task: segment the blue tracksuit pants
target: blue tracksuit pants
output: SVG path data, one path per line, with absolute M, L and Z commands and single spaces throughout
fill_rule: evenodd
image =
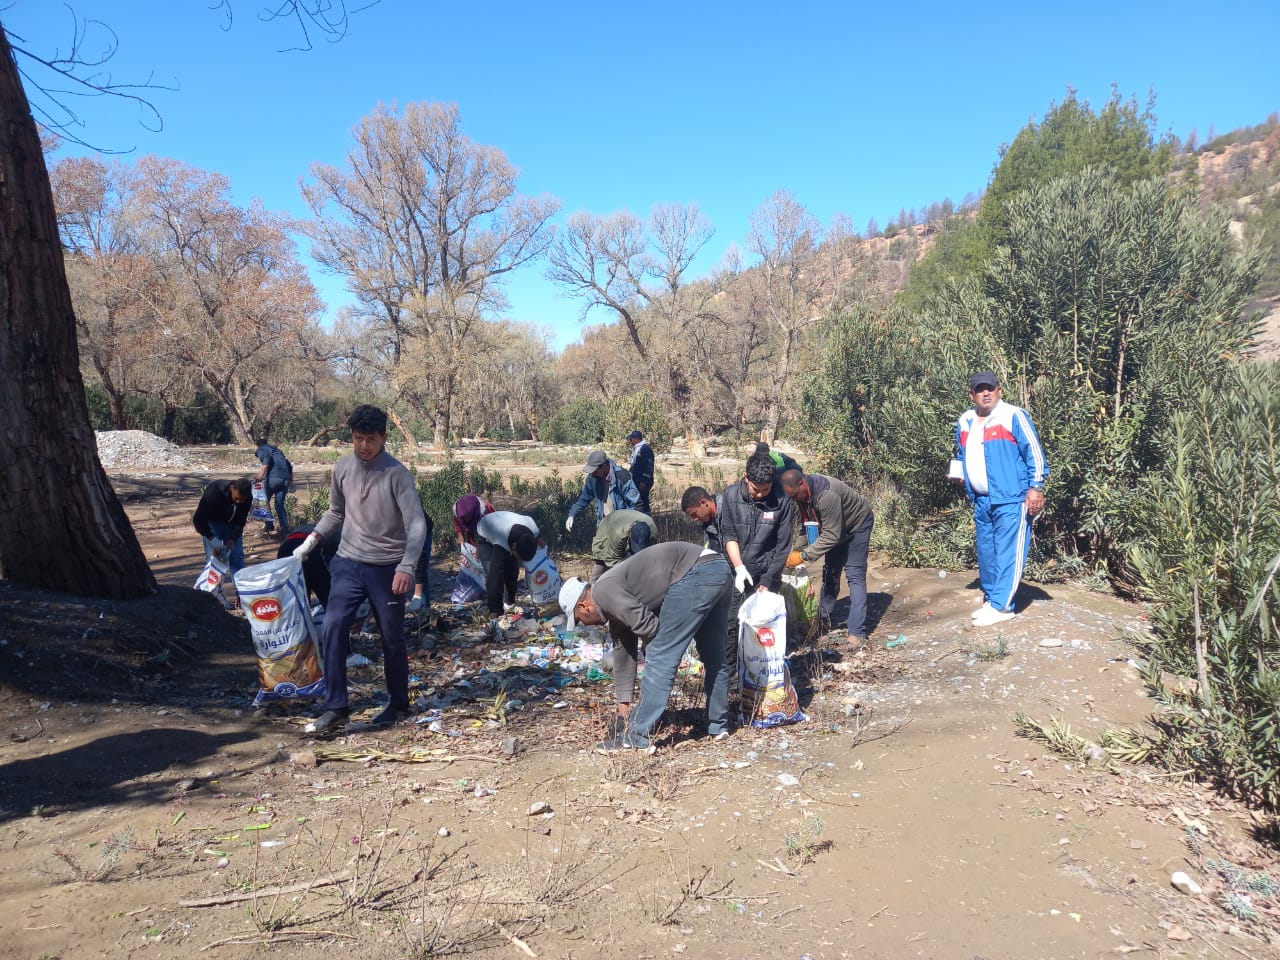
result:
M 980 581 L 986 602 L 997 610 L 1010 611 L 1014 609 L 1014 598 L 1020 582 L 1028 553 L 1031 539 L 1030 519 L 1027 515 L 1025 501 L 1011 503 L 993 504 L 987 495 L 977 495 L 974 499 L 974 514 L 976 530 L 976 548 Z

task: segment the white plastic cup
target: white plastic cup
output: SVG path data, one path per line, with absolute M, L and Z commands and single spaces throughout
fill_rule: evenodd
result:
M 960 459 L 950 459 L 949 466 L 947 475 L 948 479 L 955 480 L 963 480 L 963 468 Z

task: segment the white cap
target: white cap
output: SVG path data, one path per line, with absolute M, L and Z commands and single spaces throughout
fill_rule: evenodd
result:
M 587 582 L 576 576 L 565 581 L 561 588 L 559 595 L 559 603 L 567 619 L 566 629 L 573 629 L 575 625 L 574 610 L 584 590 L 588 586 Z

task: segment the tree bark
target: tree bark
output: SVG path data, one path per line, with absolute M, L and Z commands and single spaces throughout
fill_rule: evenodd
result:
M 50 184 L 37 131 L 6 34 L 0 24 L 0 516 L 0 576 L 34 586 L 86 596 L 126 599 L 142 597 L 155 588 L 155 581 L 131 527 L 99 461 L 81 377 L 74 314 L 65 273 Z
M 412 451 L 417 448 L 417 441 L 413 434 L 393 409 L 388 408 L 386 412 L 393 425 L 400 431 L 409 447 Z

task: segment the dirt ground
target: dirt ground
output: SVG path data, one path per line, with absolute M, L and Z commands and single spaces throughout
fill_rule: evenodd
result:
M 1123 632 L 1145 629 L 1142 608 L 1068 586 L 1026 586 L 1018 619 L 981 632 L 968 625 L 976 595 L 971 574 L 872 566 L 869 583 L 875 625 L 870 652 L 857 657 L 817 645 L 791 658 L 807 721 L 777 730 L 739 729 L 725 742 L 697 736 L 698 680 L 681 680 L 654 756 L 593 754 L 612 705 L 610 686 L 556 670 L 507 665 L 446 602 L 454 559 L 447 551 L 433 563 L 433 612 L 411 622 L 414 697 L 440 720 L 319 741 L 302 733 L 308 710 L 253 711 L 256 669 L 245 622 L 189 588 L 200 566 L 189 516 L 208 477 L 233 475 L 237 459 L 211 455 L 212 473 L 112 477 L 163 589 L 136 605 L 87 601 L 0 585 L 0 884 L 0 957 L 28 960 L 142 957 L 421 958 L 462 954 L 500 958 L 926 958 L 1275 957 L 1276 826 L 1206 789 L 1149 766 L 1079 761 L 1016 734 L 1013 714 L 1059 718 L 1084 738 L 1139 724 L 1153 711 Z M 352 672 L 353 705 L 373 709 L 382 690 L 376 643 L 362 636 L 355 645 L 376 663 Z M 512 456 L 510 470 L 577 472 L 578 452 Z M 658 462 L 672 483 L 734 469 L 732 459 L 713 465 Z M 274 557 L 274 544 L 252 526 L 245 539 L 249 562 Z M 1191 896 L 1170 886 L 1179 869 L 1204 887 Z M 299 484 L 322 481 L 324 466 L 299 467 Z M 1243 876 L 1257 891 L 1240 906 Z M 501 452 L 474 455 L 501 468 Z

